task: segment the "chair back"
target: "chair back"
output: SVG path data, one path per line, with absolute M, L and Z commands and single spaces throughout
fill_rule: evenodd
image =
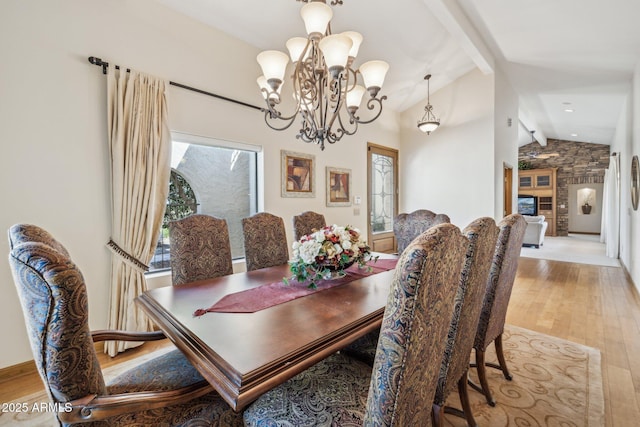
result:
M 469 224 L 463 231 L 469 242 L 465 259 L 456 295 L 453 312 L 436 392 L 435 403 L 442 406 L 450 392 L 456 388 L 460 379 L 468 371 L 470 355 L 473 347 L 477 327 L 499 230 L 494 220 L 488 217 L 482 217 Z
M 15 245 L 26 242 L 41 242 L 51 247 L 66 256 L 69 256 L 67 249 L 49 233 L 49 232 L 38 226 L 30 224 L 16 224 L 10 228 L 9 232 L 10 250 Z
M 203 214 L 195 214 L 179 220 L 170 221 L 169 226 L 172 278 L 172 283 L 176 285 L 233 274 L 232 259 L 228 228 L 226 220 Z
M 88 309 L 86 288 L 82 274 L 66 253 L 46 244 L 41 241 L 43 236 L 49 238 L 48 233 L 44 234 L 34 226 L 18 224 L 9 230 L 10 253 L 9 261 L 22 308 L 35 363 L 50 398 L 54 403 L 64 403 L 92 394 L 101 395 L 105 393 L 105 385 L 88 324 Z M 35 240 L 29 241 L 30 235 Z
M 398 246 L 397 253 L 402 253 L 407 246 L 418 236 L 432 226 L 443 223 L 450 223 L 450 218 L 445 214 L 437 214 L 429 210 L 423 209 L 408 213 L 400 213 L 394 220 L 393 227 Z
M 402 254 L 396 268 L 382 323 L 367 400 L 364 425 L 405 426 L 430 426 L 432 406 L 447 334 L 452 316 L 454 300 L 468 243 L 457 227 L 451 224 L 441 224 L 430 229 L 413 241 Z
M 247 271 L 251 271 L 272 266 L 285 264 L 289 261 L 288 245 L 284 223 L 282 218 L 266 212 L 261 212 L 242 220 L 242 224 L 244 237 L 244 244 L 246 267 Z
M 526 222 L 521 214 L 510 214 L 498 223 L 499 233 L 495 249 L 478 326 L 474 347 L 484 351 L 490 343 L 503 333 L 507 310 L 514 281 L 526 226 Z
M 293 217 L 294 239 L 297 241 L 305 235 L 311 234 L 315 230 L 320 230 L 326 226 L 324 215 L 311 211 L 307 211 Z

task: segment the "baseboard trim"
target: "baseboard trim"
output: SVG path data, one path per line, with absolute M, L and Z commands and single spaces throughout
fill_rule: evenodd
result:
M 569 234 L 573 234 L 590 235 L 599 235 L 602 233 L 596 232 L 589 232 L 577 231 L 573 231 L 569 230 L 568 233 Z
M 0 369 L 0 383 L 18 377 L 32 374 L 37 373 L 35 362 L 32 359 L 27 361 Z
M 24 362 L 9 366 L 4 368 L 0 368 L 0 383 L 25 375 L 39 375 L 34 360 L 29 360 Z M 97 353 L 104 352 L 104 342 L 98 342 L 93 344 Z

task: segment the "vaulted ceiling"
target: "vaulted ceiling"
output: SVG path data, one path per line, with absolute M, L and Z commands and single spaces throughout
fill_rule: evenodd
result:
M 385 0 L 343 0 L 343 4 L 333 6 L 332 32 L 351 30 L 363 33 L 364 39 L 356 64 L 372 59 L 383 59 L 391 65 L 382 92 L 388 96 L 385 108 L 402 111 L 425 100 L 427 93 L 426 74 L 431 74 L 431 94 L 475 68 L 489 74 L 499 65 L 520 97 L 521 146 L 531 141 L 530 131 L 535 129 L 535 137 L 543 145 L 548 138 L 610 144 L 627 96 L 630 92 L 633 71 L 640 58 L 640 0 L 609 0 L 605 2 L 593 0 Z M 299 12 L 304 3 L 294 0 L 247 0 L 225 1 L 195 0 L 155 0 L 173 9 L 225 32 L 261 49 L 285 50 L 285 43 L 290 37 L 306 35 Z M 256 78 L 261 70 L 256 62 Z

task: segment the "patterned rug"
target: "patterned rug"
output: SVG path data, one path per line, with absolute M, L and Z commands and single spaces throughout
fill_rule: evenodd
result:
M 604 425 L 604 407 L 599 350 L 513 326 L 507 325 L 503 343 L 508 366 L 513 377 L 512 381 L 506 381 L 498 370 L 488 368 L 489 383 L 497 404 L 494 408 L 487 405 L 482 395 L 470 388 L 469 393 L 476 421 L 479 427 L 559 426 L 566 427 L 577 426 L 592 427 Z M 29 396 L 13 403 L 27 409 L 27 412 L 5 411 L 0 412 L 0 426 L 48 427 L 57 425 L 52 414 L 43 407 L 43 411 L 33 410 L 42 404 L 46 405 L 48 401 L 44 392 Z M 114 376 L 140 362 L 133 360 L 116 367 L 105 369 L 105 377 Z M 466 426 L 465 420 L 446 413 L 445 426 Z M 460 407 L 456 392 L 448 402 L 451 406 Z M 487 360 L 495 361 L 492 345 L 487 353 Z M 146 358 L 155 357 L 169 348 L 142 357 Z
M 0 413 L 0 426 L 5 427 L 20 426 L 27 427 L 59 427 L 55 414 L 51 412 L 54 408 L 49 407 L 49 399 L 45 392 L 42 391 L 8 403 L 2 403 L 3 407 Z M 159 356 L 175 348 L 171 346 L 166 347 L 119 364 L 115 366 L 104 369 L 103 374 L 107 381 L 134 367 L 139 364 Z
M 503 345 L 508 368 L 513 377 L 513 381 L 506 381 L 498 369 L 487 368 L 488 381 L 496 403 L 496 407 L 490 407 L 481 394 L 469 387 L 469 395 L 475 419 L 479 427 L 554 426 L 570 427 L 575 426 L 604 427 L 604 403 L 601 372 L 600 350 L 507 324 L 503 338 Z M 445 426 L 466 426 L 464 419 L 449 414 L 445 414 Z M 449 406 L 460 408 L 458 397 L 456 392 L 448 401 Z M 492 345 L 487 352 L 487 360 L 497 362 Z M 471 369 L 471 379 L 477 383 L 475 369 Z

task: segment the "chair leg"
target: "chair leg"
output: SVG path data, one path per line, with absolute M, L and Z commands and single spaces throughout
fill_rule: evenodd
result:
M 504 356 L 503 350 L 502 339 L 502 335 L 499 335 L 494 341 L 495 348 L 497 357 L 500 364 L 491 363 L 487 362 L 485 365 L 502 371 L 503 375 L 507 380 L 511 381 L 513 376 L 509 373 Z
M 458 388 L 459 396 L 463 412 L 466 420 L 469 427 L 477 427 L 477 424 L 475 420 L 473 415 L 472 410 L 469 399 L 467 385 L 467 379 L 468 377 L 467 372 L 458 380 Z
M 493 407 L 497 404 L 496 403 L 491 394 L 486 376 L 485 355 L 484 351 L 476 349 L 476 360 L 475 367 L 477 368 L 478 378 L 480 382 L 480 387 L 476 385 L 469 381 L 469 385 L 476 390 L 484 394 L 486 400 L 489 405 Z
M 495 343 L 496 353 L 498 358 L 499 364 L 504 376 L 507 380 L 511 381 L 513 377 L 508 370 L 504 356 L 503 350 L 502 339 L 502 333 L 496 338 Z
M 433 404 L 432 407 L 432 416 L 433 426 L 436 427 L 443 427 L 444 417 L 444 408 L 439 405 Z

